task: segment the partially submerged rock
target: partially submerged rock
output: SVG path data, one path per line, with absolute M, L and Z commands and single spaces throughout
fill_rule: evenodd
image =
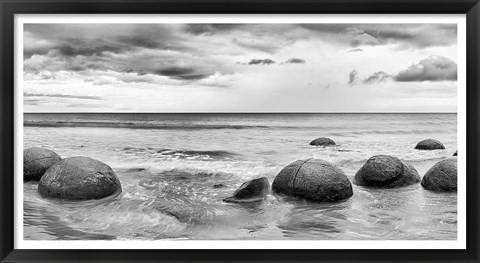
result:
M 352 185 L 343 171 L 334 165 L 326 161 L 317 159 L 308 159 L 306 160 L 299 160 L 294 162 L 283 168 L 275 178 L 272 184 L 272 190 L 278 193 L 284 194 L 288 196 L 300 197 L 315 202 L 331 202 L 338 201 L 349 198 L 353 195 Z
M 224 202 L 242 203 L 257 202 L 263 200 L 266 195 L 268 194 L 269 190 L 269 183 L 267 177 L 264 177 L 252 180 L 251 180 L 244 183 L 235 191 L 232 197 L 229 197 L 223 200 Z
M 387 188 L 391 188 L 405 186 L 420 182 L 420 176 L 413 166 L 395 157 L 386 155 L 376 155 L 367 160 L 367 161 L 356 174 L 354 178 L 354 183 L 358 185 L 363 186 Z
M 415 149 L 422 150 L 436 150 L 445 149 L 445 147 L 440 141 L 433 139 L 426 139 L 421 141 L 416 145 Z
M 24 149 L 23 156 L 23 169 L 24 181 L 31 181 L 29 180 L 39 181 L 46 171 L 54 164 L 61 161 L 61 157 L 54 152 L 48 149 L 36 147 Z
M 310 141 L 310 145 L 317 146 L 332 146 L 337 144 L 332 140 L 330 138 L 322 137 L 321 137 L 316 139 L 311 142 Z
M 39 193 L 43 196 L 53 198 L 57 198 L 69 200 L 82 200 L 99 199 L 113 195 L 119 194 L 122 190 L 120 182 L 113 170 L 109 166 L 102 162 L 88 157 L 71 157 L 63 160 L 55 164 L 49 168 L 41 179 L 38 188 Z
M 424 188 L 430 190 L 435 191 L 448 192 L 457 191 L 457 158 L 452 157 L 448 159 L 443 160 L 437 163 L 428 170 L 422 179 L 421 184 Z

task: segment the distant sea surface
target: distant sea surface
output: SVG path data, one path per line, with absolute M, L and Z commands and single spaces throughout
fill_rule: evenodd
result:
M 112 167 L 122 183 L 123 193 L 115 198 L 100 201 L 68 202 L 42 198 L 37 192 L 38 183 L 24 183 L 24 238 L 28 240 L 88 240 L 227 239 L 396 240 L 451 240 L 457 238 L 457 193 L 437 193 L 425 190 L 419 184 L 395 189 L 374 189 L 353 185 L 354 195 L 346 201 L 337 203 L 314 203 L 270 194 L 262 203 L 250 205 L 229 204 L 221 201 L 230 195 L 245 181 L 264 176 L 272 183 L 279 170 L 298 159 L 317 158 L 332 162 L 343 170 L 351 181 L 358 170 L 370 156 L 381 154 L 393 155 L 411 163 L 422 176 L 435 163 L 452 155 L 457 149 L 457 114 L 24 114 L 24 147 L 45 147 L 53 150 L 63 157 L 86 156 L 103 161 Z M 445 146 L 446 150 L 426 151 L 414 150 L 416 143 L 427 138 L 439 139 Z M 339 145 L 325 148 L 309 146 L 309 142 L 318 137 L 329 137 Z M 214 184 L 224 184 L 225 188 L 214 188 Z

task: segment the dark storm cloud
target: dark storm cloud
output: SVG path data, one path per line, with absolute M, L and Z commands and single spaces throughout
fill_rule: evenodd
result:
M 23 96 L 26 97 L 43 97 L 62 98 L 71 98 L 76 99 L 95 100 L 103 100 L 103 99 L 97 96 L 81 96 L 71 95 L 53 94 L 49 94 L 31 93 L 24 93 Z
M 382 27 L 380 26 L 371 26 L 371 28 L 361 28 L 364 32 L 378 39 L 383 43 L 402 42 L 421 48 L 433 46 L 443 46 L 452 44 L 456 42 L 457 26 L 454 24 L 425 24 L 421 25 L 408 24 L 404 25 L 390 25 Z
M 452 81 L 457 81 L 457 64 L 451 60 L 447 58 L 439 56 L 432 56 L 422 60 L 418 63 L 412 65 L 408 68 L 399 72 L 395 77 L 394 75 L 394 80 L 400 82 L 409 82 L 434 81 L 443 81 L 447 80 Z
M 353 86 L 355 83 L 357 79 L 358 71 L 356 70 L 352 70 L 349 74 L 349 79 L 348 84 L 351 86 Z
M 298 58 L 291 58 L 286 61 L 281 63 L 286 64 L 305 64 L 306 62 L 305 60 Z
M 389 44 L 397 45 L 403 48 L 422 48 L 434 46 L 448 46 L 456 43 L 457 29 L 456 24 L 302 24 L 298 26 L 314 32 L 324 34 L 324 37 L 332 37 L 334 42 L 335 41 L 348 43 L 351 47 L 384 45 Z
M 151 49 L 157 48 L 160 46 L 159 43 L 153 40 L 147 35 L 138 35 L 134 36 L 120 36 L 117 38 L 119 42 L 127 44 L 131 46 L 138 47 L 150 48 Z
M 188 67 L 184 67 L 174 66 L 176 67 L 171 67 L 160 69 L 154 72 L 154 74 L 155 74 L 168 77 L 173 79 L 182 80 L 198 80 L 206 78 L 214 74 L 212 73 L 200 73 L 194 68 Z
M 204 50 L 199 50 L 196 42 L 191 41 L 192 36 L 182 35 L 181 25 L 151 24 L 114 24 L 110 25 L 80 24 L 46 24 L 42 25 L 26 25 L 24 37 L 26 41 L 24 46 L 25 62 L 24 67 L 26 72 L 38 73 L 44 71 L 54 72 L 61 71 L 89 72 L 93 70 L 100 71 L 113 71 L 121 73 L 136 73 L 140 78 L 149 73 L 179 80 L 198 80 L 206 78 L 216 72 L 223 73 L 230 73 L 226 69 L 222 72 L 221 63 L 216 61 L 203 59 L 206 54 Z M 212 28 L 222 28 L 221 24 Z M 39 56 L 32 58 L 33 54 Z
M 70 57 L 75 56 L 101 56 L 105 52 L 112 52 L 116 53 L 120 52 L 125 48 L 117 44 L 109 43 L 100 39 L 89 40 L 79 39 L 66 39 L 66 43 L 60 45 L 53 48 L 53 49 L 58 51 L 61 55 Z
M 271 59 L 267 58 L 268 59 L 253 59 L 248 62 L 248 65 L 268 65 L 276 63 L 276 62 Z
M 262 41 L 251 41 L 240 40 L 236 38 L 234 38 L 231 42 L 241 47 L 249 49 L 256 50 L 272 54 L 276 52 L 281 46 L 276 44 L 277 43 L 273 43 Z
M 244 24 L 188 24 L 184 26 L 184 31 L 193 34 L 197 35 L 204 34 L 212 34 L 229 31 L 239 28 L 241 28 L 245 26 Z
M 382 71 L 377 71 L 379 72 L 376 72 L 371 75 L 363 80 L 363 82 L 368 84 L 369 83 L 376 83 L 385 81 L 392 76 Z
M 159 24 L 144 24 L 140 25 L 130 24 L 89 24 L 85 25 L 81 24 L 26 24 L 24 29 L 27 43 L 24 48 L 25 59 L 37 54 L 43 55 L 56 51 L 61 55 L 69 57 L 74 56 L 100 56 L 104 52 L 125 53 L 140 48 L 170 50 L 179 50 L 183 51 L 187 50 L 184 37 L 178 34 L 175 29 L 165 25 Z

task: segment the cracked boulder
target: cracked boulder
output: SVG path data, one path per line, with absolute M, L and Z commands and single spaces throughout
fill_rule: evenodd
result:
M 39 181 L 48 168 L 49 168 L 54 164 L 61 161 L 61 157 L 54 152 L 48 149 L 36 147 L 32 147 L 30 148 L 24 149 L 23 156 L 23 171 L 24 181 Z
M 323 160 L 317 159 L 308 159 L 306 160 L 299 160 L 294 162 L 283 168 L 275 178 L 272 184 L 272 190 L 277 193 L 297 197 L 316 202 L 334 202 L 349 198 L 353 195 L 352 187 L 351 183 L 343 171 L 333 164 Z
M 51 166 L 45 173 L 41 179 L 38 188 L 38 192 L 45 197 L 69 200 L 82 200 L 99 199 L 113 195 L 119 194 L 122 190 L 120 182 L 113 170 L 106 164 L 100 161 L 86 157 L 71 157 L 63 160 Z
M 244 183 L 234 192 L 233 196 L 227 198 L 223 200 L 224 202 L 235 203 L 246 203 L 262 201 L 269 191 L 270 186 L 267 177 L 262 177 L 252 180 L 248 181 Z
M 410 185 L 420 182 L 420 177 L 416 169 L 411 165 L 395 157 L 386 155 L 378 155 L 370 158 L 366 162 L 356 174 L 354 178 L 354 183 L 361 186 L 384 188 L 392 188 Z
M 452 192 L 457 191 L 457 158 L 453 157 L 448 159 L 443 160 L 437 163 L 428 170 L 422 179 L 421 183 L 422 187 L 429 190 L 441 192 Z

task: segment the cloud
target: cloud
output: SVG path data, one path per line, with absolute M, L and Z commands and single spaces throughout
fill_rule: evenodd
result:
M 382 71 L 377 71 L 379 72 L 376 72 L 371 75 L 363 80 L 363 83 L 377 83 L 385 81 L 392 76 Z
M 281 63 L 284 64 L 305 64 L 306 62 L 305 60 L 297 58 L 291 58 L 286 61 Z
M 353 48 L 355 49 L 351 49 L 346 52 L 350 52 L 348 53 L 352 52 L 360 52 L 364 50 L 360 48 Z
M 112 52 L 117 53 L 121 52 L 124 48 L 122 46 L 106 42 L 106 41 L 98 39 L 88 41 L 83 39 L 67 39 L 68 42 L 60 45 L 54 48 L 54 49 L 58 51 L 61 55 L 69 57 L 78 56 L 102 56 L 104 52 Z
M 348 43 L 348 45 L 355 48 L 362 46 L 395 45 L 401 48 L 422 48 L 438 46 L 448 46 L 456 44 L 457 34 L 457 29 L 456 24 L 300 24 L 298 26 L 318 34 L 324 39 L 329 39 L 330 41 L 342 44 Z
M 214 73 L 201 73 L 197 72 L 195 68 L 189 67 L 183 67 L 175 66 L 173 67 L 169 67 L 157 70 L 157 71 L 153 72 L 158 75 L 165 76 L 175 79 L 182 80 L 197 80 L 205 78 L 206 78 Z
M 406 69 L 402 70 L 396 75 L 389 74 L 383 71 L 375 72 L 369 76 L 361 79 L 361 83 L 367 84 L 378 83 L 391 79 L 397 82 L 417 82 L 430 81 L 434 82 L 443 81 L 457 81 L 457 64 L 448 58 L 440 56 L 431 56 L 422 60 L 416 64 L 412 65 Z M 357 70 L 352 70 L 349 75 L 349 85 L 353 87 L 359 79 Z
M 253 59 L 248 62 L 248 65 L 260 65 L 258 64 L 264 65 L 268 65 L 276 63 L 276 62 L 271 59 L 267 58 L 268 59 Z
M 50 94 L 32 93 L 24 93 L 23 96 L 26 97 L 43 97 L 62 98 L 71 98 L 76 99 L 95 100 L 103 100 L 103 99 L 97 96 L 82 96 L 72 95 L 54 94 Z M 33 99 L 29 99 L 29 101 L 34 101 Z
M 418 81 L 416 82 L 429 81 L 457 81 L 457 64 L 451 60 L 445 57 L 437 56 L 432 56 L 422 60 L 418 63 L 412 65 L 408 68 L 399 72 L 398 74 L 394 76 L 394 80 L 398 82 L 411 82 Z
M 357 74 L 358 76 L 358 71 L 356 70 L 352 70 L 349 74 L 349 80 L 348 82 L 349 86 L 353 86 L 355 84 L 358 77 Z
M 188 33 L 196 35 L 208 34 L 214 34 L 226 32 L 229 32 L 236 29 L 244 27 L 244 24 L 188 24 L 183 26 L 183 30 Z
M 271 54 L 275 53 L 281 46 L 277 44 L 271 43 L 271 41 L 261 41 L 252 39 L 246 40 L 244 40 L 235 38 L 231 41 L 235 44 L 241 47 L 249 49 L 256 50 Z

